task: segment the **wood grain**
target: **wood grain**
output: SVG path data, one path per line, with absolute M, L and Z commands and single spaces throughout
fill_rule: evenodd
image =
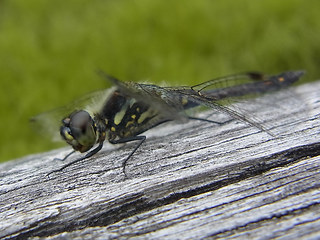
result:
M 147 133 L 147 140 L 128 162 L 126 169 L 127 179 L 122 172 L 121 163 L 133 148 L 135 143 L 118 146 L 106 145 L 100 152 L 91 158 L 72 165 L 60 172 L 54 173 L 47 177 L 48 173 L 67 163 L 52 159 L 62 157 L 69 152 L 69 147 L 0 164 L 0 237 L 4 239 L 48 238 L 57 239 L 83 238 L 90 239 L 197 239 L 201 238 L 224 239 L 320 239 L 320 143 L 319 139 L 320 125 L 320 81 L 290 89 L 291 97 L 280 92 L 265 96 L 253 102 L 252 107 L 246 108 L 267 127 L 272 135 L 238 121 L 232 121 L 219 126 L 194 120 L 184 124 L 167 124 L 154 129 Z M 215 114 L 209 117 L 223 121 L 227 117 L 220 114 Z M 73 156 L 69 161 L 75 160 L 77 156 Z

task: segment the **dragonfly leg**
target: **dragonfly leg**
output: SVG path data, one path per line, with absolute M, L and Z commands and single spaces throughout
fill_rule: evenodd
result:
M 71 162 L 56 170 L 52 171 L 51 172 L 46 175 L 48 176 L 52 174 L 52 173 L 59 172 L 68 167 L 74 164 L 75 163 L 79 162 L 92 156 L 101 150 L 103 146 L 103 142 L 104 141 L 100 142 L 98 146 L 94 149 L 87 153 L 86 155 Z M 67 156 L 68 158 L 72 153 L 76 152 L 74 151 L 70 153 L 64 158 L 65 160 Z
M 61 159 L 62 158 L 55 158 L 52 160 L 57 160 L 62 161 L 66 160 L 66 159 L 77 151 L 74 150 L 72 151 L 65 156 L 65 157 Z
M 125 169 L 127 161 L 131 158 L 131 157 L 137 150 L 146 139 L 146 136 L 135 136 L 133 137 L 132 137 L 121 139 L 114 141 L 114 140 L 109 142 L 113 144 L 115 144 L 124 143 L 134 141 L 140 141 L 137 145 L 133 150 L 123 162 L 122 165 L 122 169 L 125 176 L 126 178 L 127 176 Z

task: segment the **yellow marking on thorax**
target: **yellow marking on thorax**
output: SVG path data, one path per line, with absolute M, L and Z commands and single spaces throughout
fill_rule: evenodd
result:
M 126 128 L 127 128 L 132 125 L 134 125 L 134 124 L 136 121 L 136 115 L 134 114 L 130 116 L 132 117 L 131 118 L 132 120 L 127 122 L 126 124 Z
M 127 128 L 135 123 L 133 122 L 135 121 L 128 121 L 126 125 L 126 129 Z
M 120 112 L 119 110 L 118 114 L 117 112 L 114 118 L 114 124 L 118 125 L 119 124 L 120 124 L 127 110 L 127 104 L 125 104 L 122 108 Z
M 137 102 L 136 101 L 135 99 L 131 99 L 129 105 L 130 103 L 130 108 L 132 108 L 133 104 Z
M 156 113 L 154 110 L 149 108 L 147 111 L 143 112 L 139 118 L 138 119 L 137 121 L 140 125 L 146 118 L 151 117 Z

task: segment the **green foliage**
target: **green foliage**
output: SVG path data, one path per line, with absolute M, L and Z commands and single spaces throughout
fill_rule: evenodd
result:
M 239 1 L 229 0 L 220 1 L 204 0 L 199 1 L 189 0 L 180 1 L 176 0 L 97 0 L 87 1 L 81 0 L 57 1 L 41 0 L 2 0 L 0 4 L 0 46 L 1 58 L 0 85 L 2 93 L 0 97 L 1 125 L 0 161 L 18 157 L 30 153 L 47 150 L 56 146 L 37 135 L 29 128 L 28 118 L 39 113 L 62 105 L 88 92 L 106 87 L 105 82 L 96 75 L 95 70 L 102 69 L 111 74 L 125 80 L 142 81 L 146 80 L 156 83 L 164 81 L 171 85 L 195 84 L 218 76 L 251 70 L 275 73 L 292 69 L 304 69 L 308 71 L 307 80 L 319 78 L 320 34 L 320 22 L 318 18 L 319 1 L 285 0 L 262 0 L 258 1 L 246 0 Z

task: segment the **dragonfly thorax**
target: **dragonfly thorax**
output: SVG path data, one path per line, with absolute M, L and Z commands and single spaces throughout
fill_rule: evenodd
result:
M 73 147 L 76 151 L 85 152 L 92 148 L 96 142 L 97 138 L 97 130 L 94 121 L 88 112 L 83 110 L 79 110 L 81 111 L 76 111 L 72 113 L 69 117 L 62 119 L 62 125 L 60 128 L 60 134 L 67 143 Z

